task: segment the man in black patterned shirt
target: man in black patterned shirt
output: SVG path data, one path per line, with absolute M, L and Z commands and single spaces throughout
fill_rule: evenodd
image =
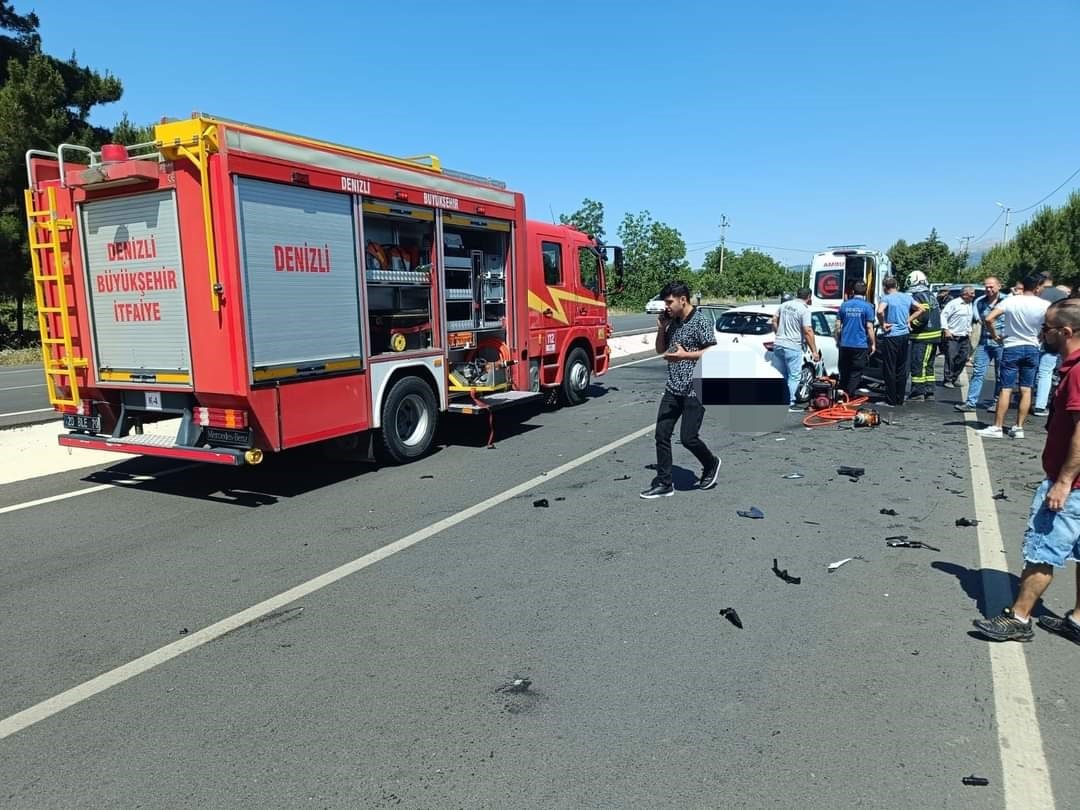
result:
M 704 408 L 693 387 L 693 374 L 697 361 L 708 347 L 716 344 L 713 322 L 690 303 L 690 290 L 684 282 L 670 282 L 661 293 L 666 308 L 658 319 L 655 350 L 668 361 L 667 384 L 659 406 L 655 435 L 657 457 L 656 478 L 652 486 L 640 494 L 643 499 L 673 496 L 671 439 L 676 421 L 681 417 L 680 440 L 684 447 L 694 454 L 703 467 L 698 484 L 699 489 L 709 489 L 716 485 L 721 460 L 711 452 L 698 435 L 704 416 Z

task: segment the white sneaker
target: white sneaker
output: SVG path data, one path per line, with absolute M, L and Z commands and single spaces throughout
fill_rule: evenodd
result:
M 987 438 L 1003 438 L 1003 431 L 1001 427 L 991 425 L 981 430 L 977 431 L 977 435 Z
M 1011 438 L 1016 439 L 1024 439 L 1024 429 L 1018 426 L 1013 426 L 1008 431 Z

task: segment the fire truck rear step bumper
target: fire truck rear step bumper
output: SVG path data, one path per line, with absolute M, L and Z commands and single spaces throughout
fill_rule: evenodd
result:
M 147 435 L 127 437 L 123 439 L 114 439 L 110 437 L 73 434 L 61 434 L 58 438 L 59 444 L 63 446 L 149 456 L 154 456 L 237 466 L 245 464 L 245 452 L 239 449 L 225 448 L 210 449 L 176 446 L 172 437 Z
M 519 404 L 533 400 L 539 400 L 545 396 L 543 392 L 513 391 L 507 391 L 480 396 L 480 405 L 470 400 L 449 403 L 448 411 L 452 413 L 473 414 L 495 410 Z

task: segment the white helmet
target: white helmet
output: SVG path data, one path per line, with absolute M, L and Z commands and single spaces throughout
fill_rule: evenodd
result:
M 921 271 L 915 270 L 910 273 L 907 278 L 907 286 L 910 287 L 921 284 L 927 284 L 928 282 L 927 276 Z

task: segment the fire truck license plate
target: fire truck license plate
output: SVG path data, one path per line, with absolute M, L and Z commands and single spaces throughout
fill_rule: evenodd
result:
M 149 410 L 162 410 L 161 392 L 145 391 L 145 407 Z
M 92 416 L 72 414 L 63 414 L 63 424 L 66 429 L 92 432 L 96 433 L 100 432 L 101 426 L 101 416 Z

